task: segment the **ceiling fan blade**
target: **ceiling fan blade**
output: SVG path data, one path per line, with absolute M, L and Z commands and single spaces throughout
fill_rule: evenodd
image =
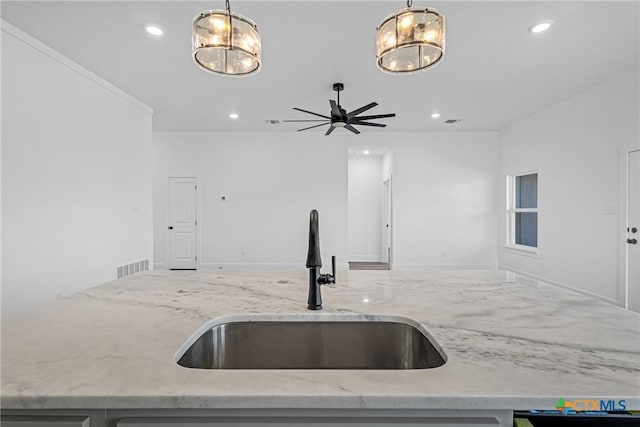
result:
M 369 104 L 347 113 L 347 118 L 350 119 L 361 113 L 370 109 L 378 105 L 376 102 L 373 102 Z
M 391 117 L 395 117 L 397 115 L 394 113 L 390 113 L 392 114 L 385 114 L 366 116 L 355 117 L 352 119 L 363 120 L 367 120 L 383 118 Z
M 385 124 L 375 123 L 359 121 L 352 121 L 350 122 L 351 124 L 367 126 L 382 127 L 386 127 L 387 125 Z
M 327 116 L 326 116 L 316 113 L 306 110 L 301 109 L 296 107 L 293 107 L 293 109 L 299 111 L 303 112 L 317 116 L 330 120 L 331 118 Z
M 360 134 L 360 131 L 359 131 L 350 124 L 346 123 L 344 127 L 352 132 L 356 134 Z
M 334 116 L 341 117 L 341 113 L 339 108 L 337 104 L 334 100 L 329 100 L 331 108 L 331 112 L 332 116 Z
M 325 136 L 327 136 L 331 134 L 335 128 L 334 126 L 330 126 L 326 133 L 325 132 Z
M 282 120 L 282 122 L 329 122 L 325 119 L 311 119 L 309 120 Z
M 310 129 L 328 124 L 328 122 L 324 123 L 322 123 L 315 125 L 300 129 L 297 130 L 298 132 Z

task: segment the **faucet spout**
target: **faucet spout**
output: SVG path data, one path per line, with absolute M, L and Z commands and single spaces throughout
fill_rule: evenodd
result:
M 306 266 L 309 270 L 309 282 L 308 305 L 309 310 L 322 310 L 322 300 L 320 286 L 326 284 L 335 283 L 335 256 L 332 256 L 332 274 L 321 274 L 320 270 L 322 266 L 320 246 L 319 243 L 319 228 L 318 213 L 315 209 L 310 212 L 309 241 Z
M 321 255 L 319 241 L 319 230 L 318 211 L 314 209 L 310 213 L 309 238 L 308 247 L 308 251 L 306 263 L 306 268 L 318 268 L 322 267 Z

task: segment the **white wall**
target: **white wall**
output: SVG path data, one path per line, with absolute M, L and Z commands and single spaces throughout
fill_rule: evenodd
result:
M 362 261 L 377 262 L 381 261 L 382 229 L 382 160 L 381 156 L 350 155 L 348 162 L 348 209 L 349 261 Z
M 2 232 L 2 199 L 1 195 L 2 191 L 2 174 L 0 169 L 0 317 L 2 316 L 2 312 L 1 303 L 2 299 L 1 295 L 2 285 L 2 238 L 1 240 Z M 1 121 L 2 113 L 2 103 L 0 99 L 0 167 L 2 164 L 2 119 Z M 2 92 L 1 86 L 2 76 L 2 55 L 0 55 L 0 96 Z M 4 32 L 0 29 L 0 48 L 3 46 L 5 37 Z M 1 20 L 0 23 L 1 26 Z
M 117 265 L 152 257 L 151 140 L 151 110 L 17 29 L 3 22 L 2 61 L 2 315 L 6 316 L 36 307 L 55 298 L 115 279 Z
M 355 135 L 338 130 L 328 137 L 319 132 L 297 133 L 154 133 L 154 256 L 157 267 L 163 267 L 166 249 L 166 183 L 169 176 L 197 176 L 200 180 L 200 268 L 267 266 L 303 267 L 307 249 L 308 212 L 313 208 L 319 209 L 321 244 L 325 265 L 332 254 L 338 255 L 338 264 L 346 267 L 348 242 L 348 144 L 390 147 L 393 153 L 394 245 L 394 265 L 399 268 L 443 266 L 472 266 L 495 267 L 497 262 L 496 233 L 496 205 L 497 134 L 490 132 L 472 133 L 394 133 L 384 132 Z M 223 195 L 227 196 L 225 203 L 219 198 Z
M 316 134 L 208 133 L 154 133 L 154 200 L 155 258 L 157 267 L 164 267 L 167 240 L 166 191 L 168 176 L 194 176 L 199 178 L 199 268 L 290 267 L 303 267 L 307 257 L 309 214 L 312 209 L 319 210 L 320 241 L 324 265 L 330 265 L 330 255 L 337 255 L 337 262 L 344 267 L 347 261 L 347 147 L 335 139 Z
M 381 178 L 383 182 L 392 178 L 393 170 L 393 154 L 391 150 L 387 149 L 382 156 L 382 174 Z
M 393 154 L 393 254 L 394 268 L 454 266 L 495 268 L 497 261 L 497 250 L 495 237 L 497 233 L 496 211 L 497 201 L 496 189 L 497 149 L 497 134 L 492 132 L 475 132 L 453 133 L 413 133 L 394 135 L 394 141 L 391 147 Z
M 503 186 L 506 174 L 537 169 L 539 173 L 539 257 L 533 257 L 505 248 L 505 190 L 501 189 L 500 211 L 499 262 L 503 267 L 545 279 L 550 282 L 597 295 L 612 302 L 623 302 L 619 268 L 620 230 L 624 225 L 623 198 L 620 189 L 624 183 L 620 169 L 620 156 L 627 149 L 640 147 L 639 122 L 639 95 L 638 70 L 588 90 L 582 94 L 512 125 L 500 134 L 500 181 Z

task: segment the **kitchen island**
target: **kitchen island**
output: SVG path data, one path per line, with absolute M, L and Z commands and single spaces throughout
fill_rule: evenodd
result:
M 175 425 L 135 423 L 151 417 L 235 417 L 256 414 L 255 420 L 293 415 L 304 425 L 307 416 L 337 420 L 341 417 L 440 417 L 467 416 L 459 425 L 509 425 L 512 410 L 554 409 L 558 398 L 624 400 L 627 409 L 640 409 L 640 315 L 591 298 L 503 270 L 358 271 L 338 272 L 338 284 L 322 287 L 324 309 L 318 313 L 307 310 L 307 270 L 291 271 L 155 271 L 137 274 L 61 299 L 37 311 L 5 320 L 2 326 L 2 414 L 31 415 L 90 416 L 91 426 Z M 178 350 L 203 324 L 218 317 L 255 313 L 274 315 L 348 313 L 399 316 L 419 322 L 441 346 L 448 360 L 442 367 L 416 370 L 225 370 L 184 368 L 175 363 Z

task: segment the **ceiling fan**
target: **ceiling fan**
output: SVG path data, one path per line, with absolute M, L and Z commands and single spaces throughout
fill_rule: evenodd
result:
M 343 127 L 356 134 L 360 134 L 360 131 L 354 127 L 354 125 L 363 126 L 386 127 L 386 124 L 368 122 L 370 120 L 390 117 L 394 117 L 396 113 L 364 116 L 358 116 L 362 113 L 378 105 L 375 101 L 371 103 L 347 113 L 340 105 L 340 93 L 344 88 L 343 83 L 333 83 L 333 90 L 337 92 L 337 102 L 333 100 L 329 100 L 331 109 L 330 116 L 323 115 L 295 107 L 292 109 L 324 118 L 322 120 L 283 120 L 283 122 L 323 122 L 318 124 L 297 130 L 302 131 L 329 124 L 329 127 L 324 136 L 331 134 L 336 127 Z

